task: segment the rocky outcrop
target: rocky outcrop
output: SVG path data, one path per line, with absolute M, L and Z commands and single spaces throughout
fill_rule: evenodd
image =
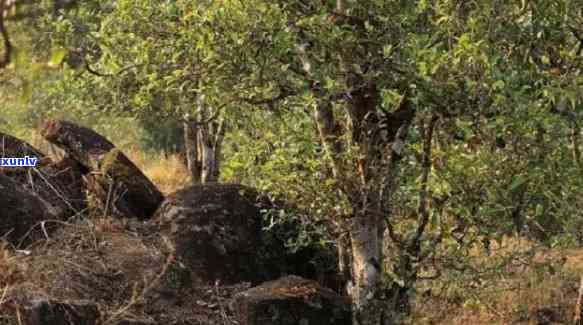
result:
M 65 158 L 57 162 L 53 162 L 47 159 L 40 165 L 35 167 L 12 168 L 5 171 L 4 175 L 10 178 L 19 184 L 27 191 L 41 198 L 47 202 L 63 211 L 62 218 L 67 218 L 79 214 L 86 209 L 87 205 L 86 194 L 86 189 L 82 177 L 84 170 L 75 160 Z
M 0 157 L 8 158 L 11 157 L 22 157 L 26 156 L 38 158 L 40 161 L 46 158 L 45 154 L 28 143 L 24 141 L 10 135 L 0 132 Z
M 42 230 L 44 236 L 56 224 L 52 223 L 34 228 L 35 225 L 47 220 L 64 220 L 81 212 L 86 208 L 86 195 L 82 177 L 82 167 L 75 161 L 67 158 L 54 162 L 42 152 L 24 141 L 6 134 L 0 133 L 0 157 L 22 158 L 27 156 L 38 160 L 36 166 L 20 167 L 0 167 L 0 186 L 2 190 L 0 194 L 0 205 L 2 209 L 0 213 L 0 236 L 7 234 L 6 238 L 14 244 L 18 244 L 22 238 L 26 243 L 35 238 L 35 234 L 40 234 Z
M 261 241 L 260 209 L 256 206 L 257 193 L 253 189 L 238 185 L 215 185 L 197 185 L 182 190 L 168 197 L 161 206 L 156 215 L 154 222 L 159 228 L 161 233 L 169 238 L 174 244 L 176 251 L 176 255 L 190 273 L 190 280 L 194 284 L 214 283 L 217 279 L 225 284 L 243 281 L 255 281 L 254 266 L 256 262 L 256 254 Z
M 42 222 L 48 219 L 61 219 L 64 211 L 52 205 L 34 193 L 27 190 L 10 178 L 1 174 L 0 175 L 0 237 L 4 238 L 16 245 L 22 242 L 27 243 L 43 234 L 42 231 L 48 231 Z
M 143 220 L 151 217 L 163 200 L 163 196 L 153 183 L 120 151 L 108 140 L 93 130 L 65 121 L 50 120 L 43 124 L 41 134 L 46 140 L 58 146 L 90 172 L 87 176 L 89 188 L 108 209 L 110 204 L 113 212 L 124 217 L 136 217 Z
M 11 277 L 6 300 L 11 303 L 0 306 L 0 314 L 9 312 L 14 320 L 23 316 L 28 325 L 93 324 L 104 321 L 109 324 L 234 324 L 238 318 L 240 324 L 345 324 L 347 304 L 331 290 L 321 287 L 315 279 L 329 287 L 337 271 L 334 250 L 322 244 L 325 240 L 310 234 L 319 232 L 305 227 L 313 221 L 307 216 L 287 213 L 295 209 L 271 201 L 254 189 L 236 184 L 210 184 L 191 186 L 163 199 L 162 195 L 135 165 L 106 139 L 93 131 L 65 121 L 50 121 L 44 124 L 42 134 L 48 140 L 64 149 L 66 154 L 62 160 L 54 162 L 29 145 L 15 138 L 5 136 L 12 155 L 37 155 L 42 162 L 34 168 L 0 168 L 0 235 L 16 246 L 23 241 L 29 246 L 4 256 L 22 277 Z M 75 215 L 83 216 L 87 204 L 86 191 L 99 200 L 107 215 L 138 218 L 96 218 L 89 220 L 68 217 Z M 290 274 L 296 275 L 265 283 L 255 288 L 250 287 Z M 298 240 L 300 244 L 291 249 L 287 245 Z M 91 300 L 96 305 L 77 302 Z M 274 318 L 275 313 L 281 314 L 283 318 Z M 154 215 L 155 219 L 142 222 Z M 49 239 L 34 243 L 39 238 Z
M 317 282 L 294 276 L 289 276 L 276 280 L 267 282 L 243 292 L 236 294 L 232 303 L 238 323 L 242 325 L 295 325 L 299 324 L 310 325 L 348 325 L 352 324 L 349 301 L 341 297 L 331 290 L 320 286 Z

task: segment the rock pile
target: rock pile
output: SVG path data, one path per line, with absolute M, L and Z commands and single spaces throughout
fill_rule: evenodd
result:
M 65 158 L 55 162 L 28 143 L 0 133 L 0 156 L 34 156 L 39 158 L 39 165 L 28 168 L 0 168 L 0 237 L 10 245 L 0 246 L 0 270 L 7 265 L 16 276 L 0 277 L 0 288 L 7 288 L 0 305 L 0 324 L 20 324 L 23 316 L 26 324 L 244 324 L 248 325 L 311 324 L 348 324 L 350 320 L 349 303 L 333 291 L 300 276 L 321 280 L 323 272 L 310 263 L 317 257 L 328 256 L 335 267 L 333 251 L 322 247 L 313 247 L 292 253 L 286 251 L 285 239 L 274 240 L 264 229 L 264 211 L 278 208 L 254 189 L 236 184 L 192 185 L 165 198 L 144 173 L 107 139 L 90 129 L 65 121 L 51 120 L 43 125 L 41 133 L 45 139 L 64 150 Z M 86 213 L 88 196 L 97 197 L 105 212 L 115 218 L 93 218 Z

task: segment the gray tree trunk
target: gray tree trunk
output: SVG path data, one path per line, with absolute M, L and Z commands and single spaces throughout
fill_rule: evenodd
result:
M 215 121 L 219 112 L 214 112 L 216 116 L 208 117 L 213 113 L 211 108 L 204 105 L 204 96 L 199 96 L 197 111 L 198 120 L 191 120 L 187 115 L 183 121 L 184 127 L 185 150 L 187 161 L 187 166 L 193 183 L 211 183 L 218 182 L 220 175 L 221 152 L 225 131 L 225 120 Z
M 190 121 L 185 119 L 183 122 L 184 132 L 184 140 L 187 168 L 191 177 L 192 183 L 201 183 L 201 172 L 202 168 L 200 159 L 199 158 L 198 135 L 198 127 L 196 122 Z
M 383 311 L 381 307 L 378 303 L 378 299 L 382 272 L 380 266 L 382 239 L 378 235 L 378 230 L 379 226 L 377 217 L 362 213 L 355 215 L 351 233 L 353 284 L 351 295 L 353 302 L 354 324 L 363 325 L 377 325 L 381 324 L 381 316 Z
M 352 299 L 353 309 L 353 321 L 355 325 L 370 325 L 391 324 L 399 319 L 398 311 L 386 310 L 387 303 L 381 298 L 386 292 L 381 284 L 383 259 L 382 249 L 384 240 L 385 226 L 384 217 L 390 216 L 390 209 L 385 209 L 386 199 L 391 191 L 391 185 L 398 176 L 397 169 L 405 136 L 414 114 L 407 102 L 406 95 L 396 111 L 385 117 L 387 125 L 386 137 L 372 136 L 381 125 L 380 121 L 370 120 L 368 116 L 375 113 L 378 102 L 378 90 L 372 84 L 369 88 L 353 94 L 353 99 L 349 104 L 349 117 L 351 128 L 351 142 L 346 144 L 340 142 L 343 135 L 337 125 L 331 105 L 321 103 L 315 107 L 315 119 L 321 140 L 329 156 L 333 173 L 341 192 L 345 194 L 352 207 L 352 215 L 344 230 L 349 233 L 349 241 L 341 240 L 339 246 L 341 273 L 352 276 L 347 289 Z M 355 161 L 343 157 L 348 146 L 358 148 L 359 159 Z

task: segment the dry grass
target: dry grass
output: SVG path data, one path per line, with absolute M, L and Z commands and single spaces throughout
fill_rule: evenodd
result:
M 25 304 L 32 299 L 44 298 L 62 301 L 91 301 L 97 304 L 102 313 L 102 324 L 116 323 L 126 317 L 142 319 L 148 319 L 143 306 L 149 304 L 150 294 L 154 287 L 164 287 L 168 269 L 175 260 L 172 246 L 145 226 L 127 224 L 120 220 L 96 218 L 82 223 L 72 223 L 60 222 L 63 229 L 51 235 L 51 239 L 35 243 L 28 254 L 16 254 L 0 248 L 0 324 L 20 324 L 14 321 Z
M 146 176 L 157 186 L 162 193 L 166 195 L 184 187 L 190 182 L 190 177 L 182 158 L 177 154 L 170 154 L 163 152 L 147 152 L 136 147 L 129 147 L 127 148 L 120 148 L 122 152 L 143 171 Z M 58 159 L 62 157 L 63 153 L 61 149 L 48 143 L 36 132 L 32 132 L 31 138 L 28 139 L 33 146 L 46 153 L 50 156 Z
M 580 276 L 583 269 L 583 249 L 562 250 L 554 249 L 538 249 L 529 263 L 506 268 L 497 276 L 481 283 L 465 283 L 462 279 L 449 279 L 449 284 L 438 283 L 426 285 L 433 290 L 431 294 L 418 296 L 415 305 L 415 311 L 410 323 L 416 324 L 441 324 L 445 325 L 486 324 L 572 324 Z M 507 240 L 510 244 L 500 248 L 493 254 L 508 254 L 515 250 L 522 250 L 532 243 Z M 487 256 L 479 256 L 485 260 Z
M 15 258 L 12 252 L 7 249 L 6 246 L 0 243 L 0 310 L 5 301 L 9 294 L 13 286 L 17 283 L 22 280 L 22 275 L 18 268 L 17 264 L 15 262 Z
M 100 325 L 119 324 L 127 320 L 135 320 L 142 324 L 200 324 L 217 325 L 231 324 L 232 311 L 226 308 L 229 297 L 250 287 L 247 283 L 230 286 L 183 286 L 175 273 L 181 267 L 175 255 L 173 244 L 157 232 L 157 228 L 138 222 L 97 217 L 77 223 L 61 223 L 62 229 L 51 235 L 51 239 L 39 241 L 32 246 L 30 253 L 24 254 L 0 249 L 0 298 L 4 289 L 9 291 L 0 302 L 0 325 L 19 325 L 20 312 L 33 299 L 45 299 L 70 302 L 87 301 L 97 304 L 101 313 Z M 9 277 L 13 273 L 17 278 Z
M 190 181 L 189 175 L 181 157 L 177 154 L 155 153 L 147 153 L 136 148 L 130 148 L 123 151 L 144 173 L 144 174 L 154 182 L 163 194 L 167 195 L 187 185 Z

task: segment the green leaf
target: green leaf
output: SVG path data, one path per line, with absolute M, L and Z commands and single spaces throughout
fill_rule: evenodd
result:
M 393 50 L 393 46 L 392 44 L 388 44 L 383 46 L 383 57 L 385 58 L 389 58 L 392 54 Z
M 22 83 L 22 92 L 19 97 L 19 100 L 21 104 L 25 104 L 29 102 L 32 96 L 33 88 L 33 87 L 32 83 L 28 80 L 24 79 Z
M 60 65 L 65 57 L 67 53 L 67 50 L 63 48 L 56 48 L 51 51 L 51 55 L 48 64 L 51 67 L 56 67 Z
M 517 176 L 514 180 L 510 186 L 509 190 L 512 191 L 514 191 L 522 185 L 528 180 L 528 178 L 524 176 Z
M 544 211 L 543 206 L 541 204 L 537 204 L 535 212 L 536 217 L 537 216 L 542 216 Z
M 495 82 L 492 87 L 495 90 L 500 90 L 504 89 L 505 86 L 505 82 L 503 80 L 499 80 Z

